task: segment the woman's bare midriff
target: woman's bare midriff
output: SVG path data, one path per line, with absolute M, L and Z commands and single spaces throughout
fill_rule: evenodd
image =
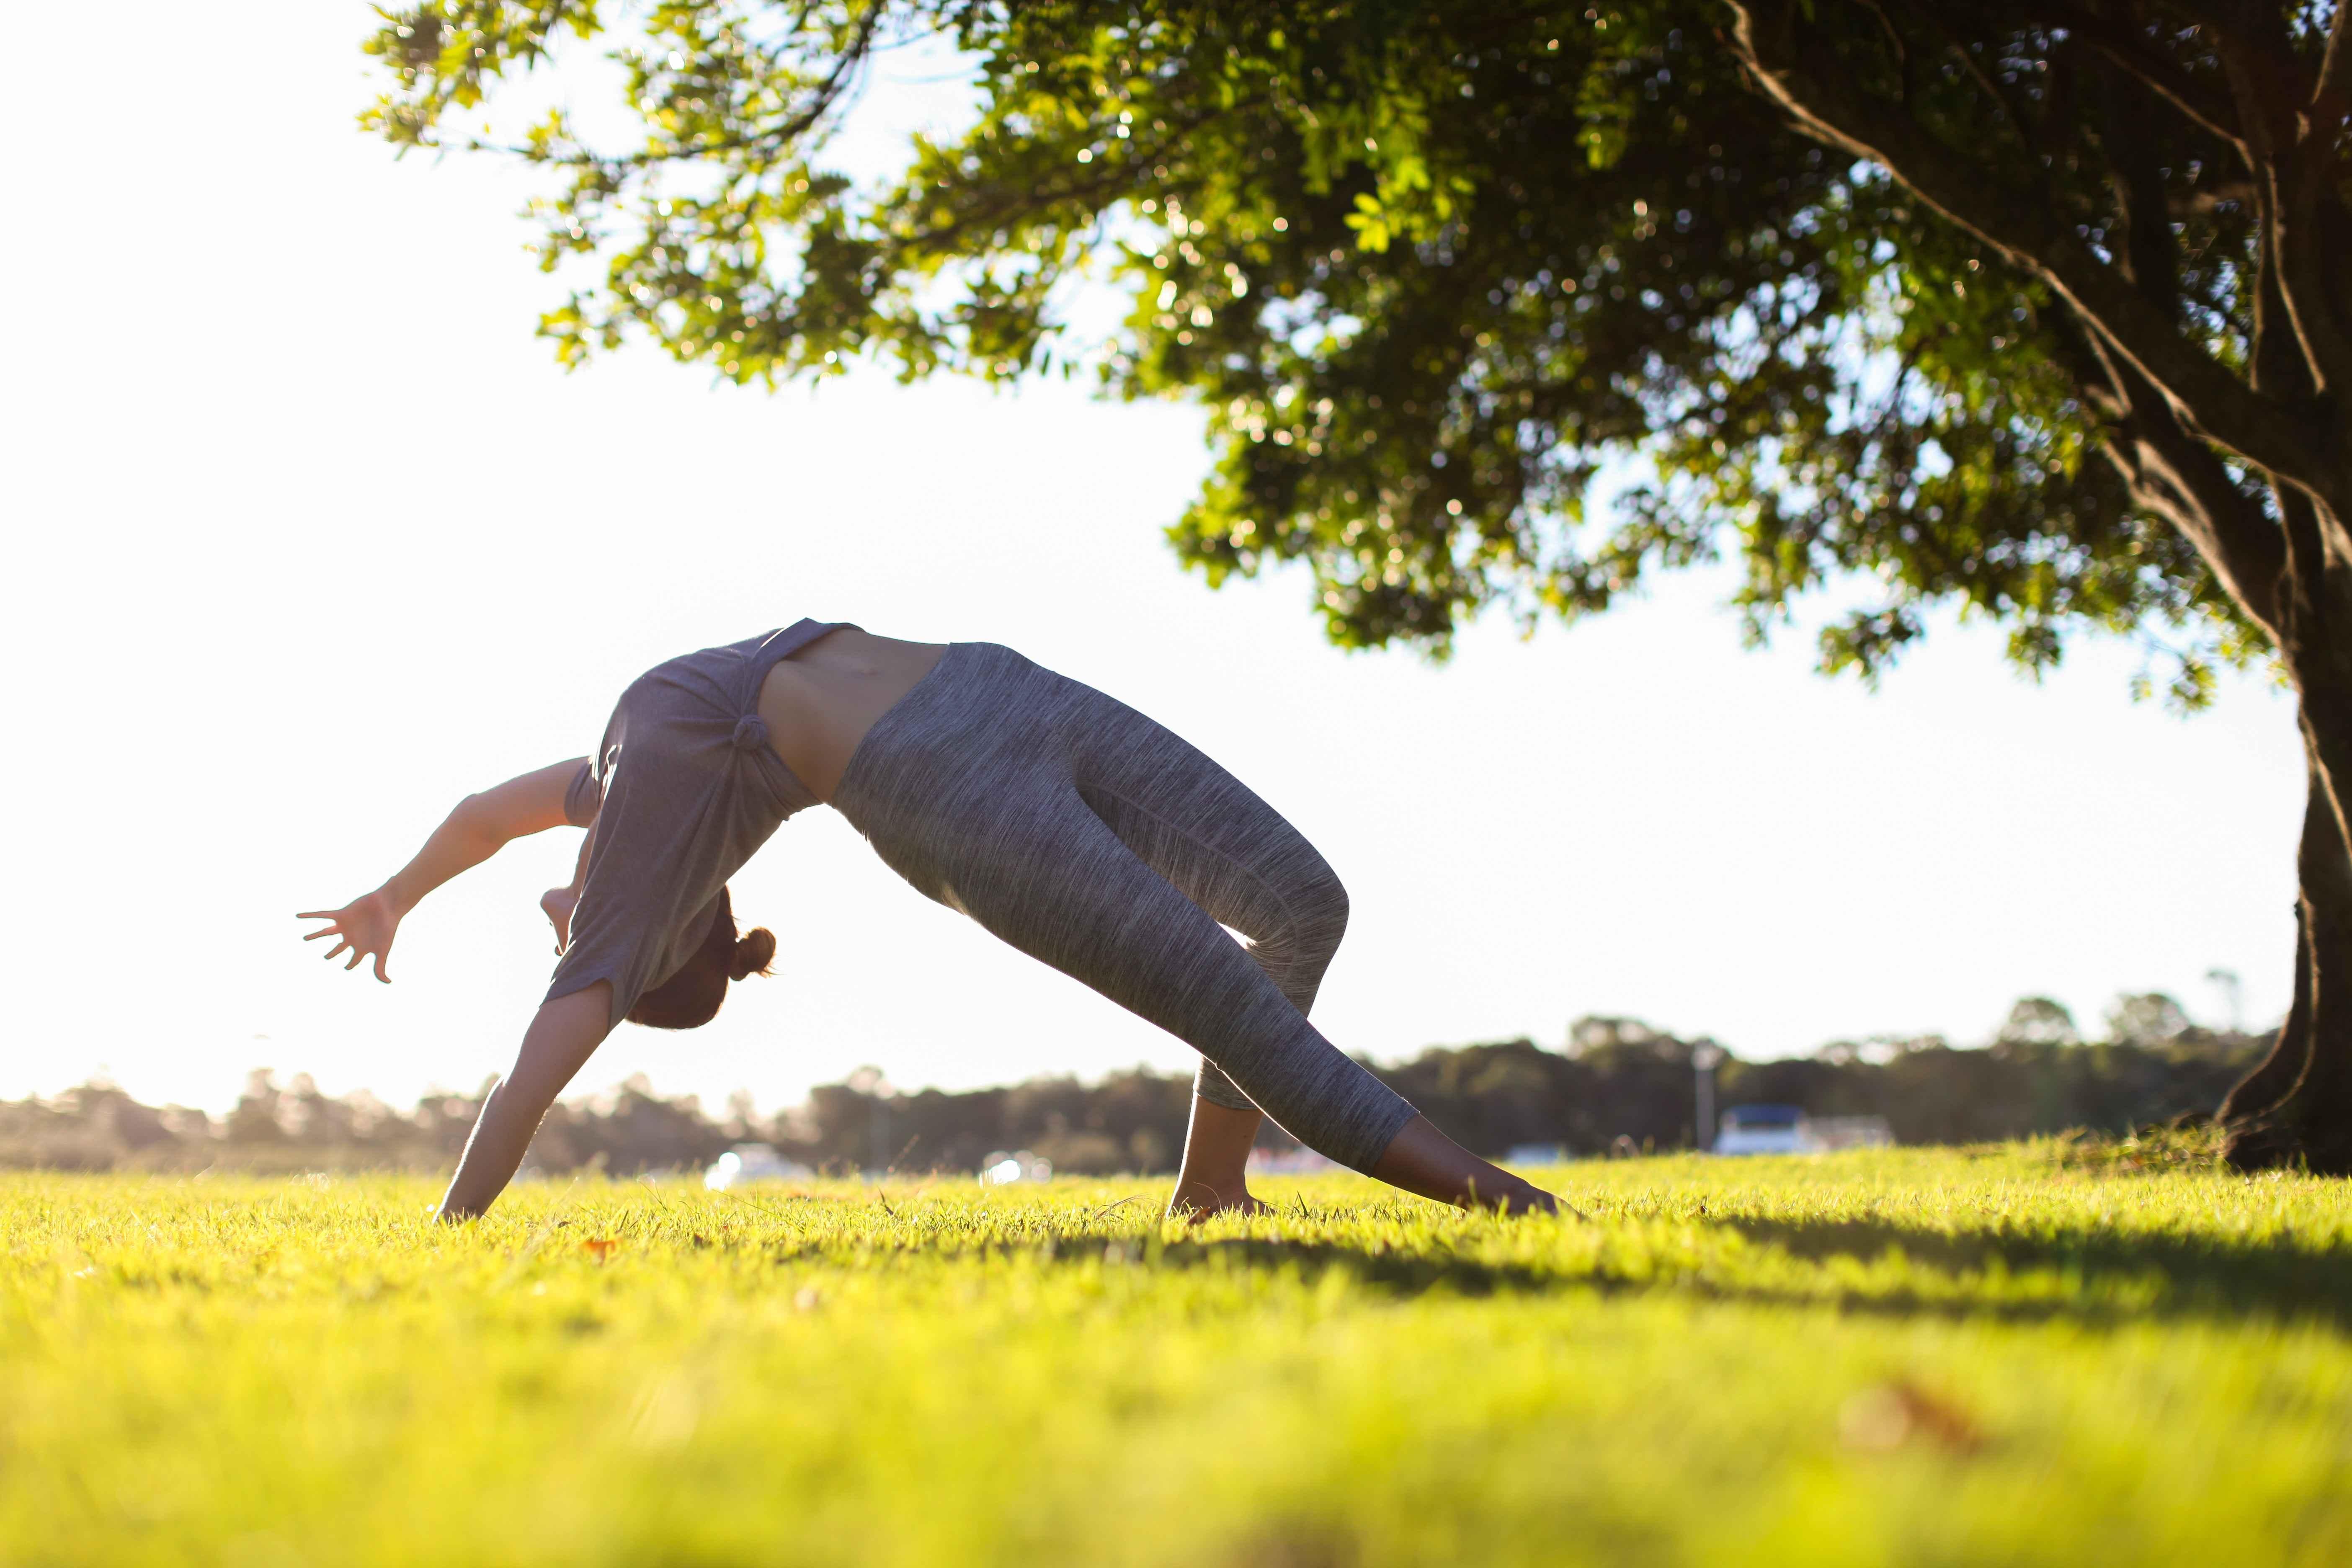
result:
M 947 650 L 946 645 L 911 642 L 877 637 L 855 627 L 843 627 L 826 634 L 778 663 L 762 683 L 757 709 L 769 728 L 772 745 L 792 772 L 823 801 L 831 803 L 857 745 L 877 721 L 922 678 Z

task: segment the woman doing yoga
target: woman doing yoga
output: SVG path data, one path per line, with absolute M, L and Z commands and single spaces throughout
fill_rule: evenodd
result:
M 1204 755 L 1141 714 L 992 643 L 922 644 L 879 637 L 850 626 L 803 620 L 787 629 L 665 662 L 629 686 L 595 754 L 528 773 L 461 802 L 405 868 L 343 910 L 310 911 L 350 969 L 372 956 L 379 980 L 399 921 L 425 893 L 519 837 L 569 824 L 589 829 L 572 885 L 543 897 L 562 958 L 511 1068 L 487 1100 L 440 1210 L 452 1221 L 481 1214 L 509 1182 L 547 1109 L 620 1021 L 691 1028 L 715 1016 L 729 983 L 767 970 L 776 942 L 764 929 L 739 937 L 725 883 L 789 815 L 829 803 L 915 888 L 1184 1040 L 1203 1056 L 1172 1214 L 1255 1209 L 1243 1170 L 1263 1113 L 1328 1157 L 1404 1190 L 1458 1205 L 1552 1212 L 1555 1199 L 1459 1147 L 1313 1028 L 1306 1015 L 1346 924 L 1347 900 L 1332 871 L 1297 829 Z

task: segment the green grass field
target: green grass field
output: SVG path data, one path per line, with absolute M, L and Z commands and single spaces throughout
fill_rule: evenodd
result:
M 1229 1564 L 1291 1568 L 1397 1563 L 2352 1562 L 2352 1190 L 2341 1182 L 2087 1170 L 2045 1147 L 1725 1162 L 1670 1158 L 1548 1172 L 1595 1223 L 1465 1218 L 1345 1177 L 1263 1184 L 1280 1217 L 1162 1232 L 1159 1184 L 1066 1182 L 986 1193 L 962 1180 L 708 1194 L 694 1184 L 588 1182 L 517 1188 L 485 1223 L 454 1231 L 425 1221 L 434 1189 L 416 1180 L 0 1176 L 0 1563 Z

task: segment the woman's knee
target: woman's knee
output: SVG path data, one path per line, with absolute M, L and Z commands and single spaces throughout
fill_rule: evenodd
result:
M 1328 866 L 1320 866 L 1320 875 L 1311 879 L 1299 896 L 1291 900 L 1291 919 L 1297 931 L 1294 940 L 1303 956 L 1309 956 L 1319 965 L 1328 963 L 1344 936 L 1350 910 L 1344 886 Z
M 1349 908 L 1343 887 L 1327 871 L 1320 878 L 1293 885 L 1283 898 L 1281 918 L 1273 929 L 1253 937 L 1253 952 L 1261 965 L 1303 1012 L 1312 999 L 1345 933 Z

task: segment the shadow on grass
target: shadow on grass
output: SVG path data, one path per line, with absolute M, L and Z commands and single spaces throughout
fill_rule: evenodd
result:
M 1949 1233 L 1877 1221 L 1790 1221 L 1740 1218 L 1726 1224 L 1751 1240 L 1815 1264 L 1847 1259 L 1866 1265 L 1898 1254 L 1911 1263 L 1958 1279 L 2054 1272 L 2064 1278 L 2080 1302 L 2000 1301 L 1997 1297 L 1957 1310 L 2098 1320 L 2173 1316 L 2264 1316 L 2322 1321 L 2338 1330 L 2352 1326 L 2352 1251 L 2316 1252 L 2291 1242 L 2119 1234 L 2085 1231 L 2040 1235 L 1987 1232 Z M 2144 1307 L 2117 1303 L 2115 1292 L 2150 1291 L 2155 1299 Z
M 1314 1277 L 1343 1269 L 1362 1288 L 1404 1299 L 1442 1292 L 1465 1297 L 1578 1292 L 1687 1294 L 1722 1300 L 1823 1307 L 1855 1314 L 2113 1324 L 2155 1319 L 2269 1317 L 2352 1330 L 2352 1252 L 2315 1252 L 2286 1243 L 2077 1233 L 2036 1237 L 1986 1232 L 1957 1235 L 1880 1222 L 1734 1219 L 1719 1227 L 1823 1270 L 1816 1280 L 1743 1280 L 1737 1253 L 1694 1267 L 1662 1260 L 1635 1276 L 1622 1272 L 1604 1257 L 1592 1268 L 1498 1264 L 1442 1252 L 1421 1253 L 1265 1237 L 1172 1242 L 1148 1255 L 1129 1237 L 1064 1237 L 1055 1256 L 1073 1262 L 1108 1250 L 1139 1265 L 1171 1268 L 1221 1267 Z M 1896 1257 L 1937 1279 L 1929 1289 L 1890 1288 L 1839 1279 L 1826 1270 L 1841 1261 L 1868 1266 Z M 2021 1288 L 2019 1277 L 2053 1274 L 2063 1281 L 2061 1293 Z
M 1497 1265 L 1444 1253 L 1414 1253 L 1328 1243 L 1254 1237 L 1210 1241 L 1181 1241 L 1164 1246 L 1157 1260 L 1160 1267 L 1226 1266 L 1275 1272 L 1290 1268 L 1311 1279 L 1336 1268 L 1345 1270 L 1364 1287 L 1402 1298 L 1441 1292 L 1470 1297 L 1562 1290 L 1606 1283 L 1591 1276 L 1549 1271 L 1521 1265 Z

